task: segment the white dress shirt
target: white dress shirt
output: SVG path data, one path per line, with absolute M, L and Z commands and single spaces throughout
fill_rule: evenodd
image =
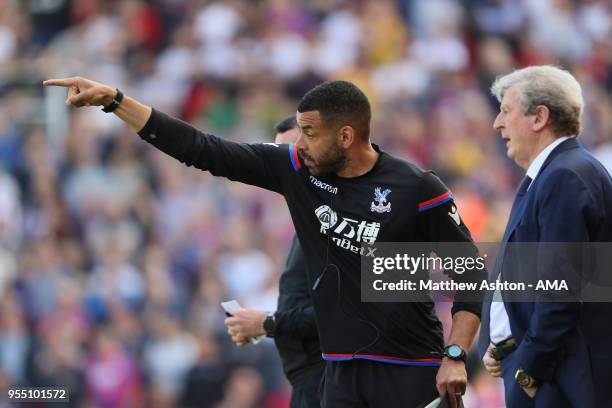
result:
M 508 338 L 512 337 L 508 315 L 501 297 L 501 293 L 497 291 L 493 295 L 493 300 L 490 311 L 490 338 L 492 343 L 496 344 Z M 532 179 L 531 184 L 526 188 L 528 190 L 539 173 L 539 171 L 551 152 L 561 143 L 570 137 L 559 137 L 540 152 L 533 161 L 528 168 L 526 175 Z M 501 279 L 500 275 L 497 280 Z

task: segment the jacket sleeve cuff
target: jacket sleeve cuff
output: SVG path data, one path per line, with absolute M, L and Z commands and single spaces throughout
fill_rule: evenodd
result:
M 145 141 L 149 142 L 156 137 L 157 125 L 157 121 L 158 113 L 156 109 L 152 108 L 151 114 L 147 122 L 143 128 L 137 134 Z
M 274 314 L 275 322 L 275 337 L 283 336 L 286 330 L 286 314 L 281 311 L 277 310 Z
M 529 375 L 540 381 L 548 381 L 553 378 L 556 368 L 558 360 L 556 357 L 545 354 L 539 353 L 535 350 L 528 343 L 523 345 L 516 352 L 518 353 L 517 358 L 518 365 L 517 368 L 521 368 Z
M 451 309 L 451 314 L 453 315 L 459 311 L 466 311 L 471 313 L 475 315 L 480 319 L 481 319 L 482 304 L 480 303 L 457 302 L 455 302 Z

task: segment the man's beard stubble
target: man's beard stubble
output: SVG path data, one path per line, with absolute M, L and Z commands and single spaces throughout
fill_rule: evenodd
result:
M 312 157 L 308 156 L 308 159 L 314 163 L 314 165 L 310 167 L 307 166 L 310 173 L 315 176 L 330 174 L 336 174 L 346 166 L 348 159 L 346 152 L 341 149 L 336 145 L 332 145 L 316 162 Z

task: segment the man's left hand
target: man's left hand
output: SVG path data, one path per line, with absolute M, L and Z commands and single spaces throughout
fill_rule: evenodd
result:
M 265 331 L 263 327 L 263 323 L 267 316 L 267 313 L 253 309 L 240 309 L 235 311 L 232 317 L 225 319 L 225 324 L 229 334 L 236 345 L 241 346 L 247 344 L 246 339 L 265 335 Z
M 459 402 L 466 389 L 467 383 L 467 374 L 464 362 L 450 359 L 446 357 L 444 357 L 436 378 L 436 385 L 441 398 L 443 398 L 447 394 L 452 408 L 456 408 L 459 407 Z

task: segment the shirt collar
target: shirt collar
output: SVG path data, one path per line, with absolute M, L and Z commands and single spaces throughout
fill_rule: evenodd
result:
M 539 153 L 530 165 L 527 170 L 526 176 L 530 177 L 533 182 L 538 174 L 542 166 L 552 151 L 560 144 L 571 137 L 564 136 L 556 139 Z

